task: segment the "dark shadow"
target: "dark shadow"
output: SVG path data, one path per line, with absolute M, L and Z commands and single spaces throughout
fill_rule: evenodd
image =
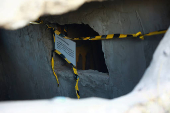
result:
M 86 40 L 80 40 L 78 41 L 74 41 L 76 42 L 76 46 L 77 68 L 81 70 L 86 70 L 90 69 L 97 70 L 100 72 L 108 73 L 108 71 L 105 63 L 104 54 L 102 50 L 102 47 L 101 40 L 90 41 Z M 57 25 L 59 26 L 58 29 L 61 33 L 66 35 L 71 38 L 86 37 L 94 36 L 98 36 L 99 34 L 90 27 L 89 25 L 85 24 L 67 24 L 63 25 Z M 67 32 L 64 31 L 65 28 Z

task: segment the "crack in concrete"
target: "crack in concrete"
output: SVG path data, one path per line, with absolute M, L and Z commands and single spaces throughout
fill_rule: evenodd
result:
M 141 18 L 137 10 L 135 10 L 137 19 L 138 19 L 140 25 L 144 34 L 145 34 L 145 31 L 142 23 Z
M 123 29 L 121 20 L 120 19 L 120 11 L 119 14 L 119 23 L 121 27 L 121 33 L 123 33 Z

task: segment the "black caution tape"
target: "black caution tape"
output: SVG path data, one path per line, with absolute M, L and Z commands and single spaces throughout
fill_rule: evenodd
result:
M 156 31 L 148 33 L 142 36 L 150 36 L 155 35 L 162 34 L 166 33 L 167 30 L 158 30 L 160 31 Z
M 53 74 L 55 75 L 57 82 L 59 88 L 59 82 L 58 77 L 55 72 L 54 69 L 54 61 L 53 54 L 52 52 L 51 63 Z
M 51 55 L 51 63 L 53 74 L 55 75 L 57 82 L 59 88 L 59 82 L 58 77 L 54 70 L 54 62 L 53 53 L 55 49 L 55 34 L 53 32 L 53 49 Z M 54 28 L 51 29 L 54 31 Z
M 162 34 L 166 33 L 167 30 L 156 31 L 152 32 L 142 35 L 142 34 L 143 33 L 139 32 L 135 34 L 112 34 L 106 35 L 96 36 L 86 37 L 74 38 L 70 38 L 63 34 L 57 30 L 55 30 L 55 34 L 56 34 L 66 39 L 75 40 L 102 40 L 109 39 L 122 38 L 135 37 L 143 40 L 144 38 L 144 36 L 150 36 L 155 35 Z
M 55 45 L 55 34 L 56 34 L 66 39 L 75 40 L 104 40 L 109 39 L 122 38 L 135 37 L 143 40 L 145 36 L 150 36 L 155 35 L 162 34 L 166 33 L 167 30 L 163 30 L 151 32 L 143 35 L 141 32 L 139 32 L 135 34 L 111 34 L 107 35 L 95 36 L 87 37 L 73 38 L 69 38 L 67 35 L 67 29 L 65 26 L 64 30 L 64 34 L 63 34 L 57 30 L 56 30 L 52 27 L 51 27 L 47 24 L 46 24 L 48 28 L 48 29 L 52 29 L 53 31 L 53 40 L 54 44 L 52 45 Z M 54 61 L 53 54 L 54 52 L 61 56 L 64 60 L 65 58 L 65 61 L 71 65 L 75 76 L 76 83 L 75 87 L 77 98 L 79 99 L 80 97 L 78 85 L 79 77 L 77 71 L 77 70 L 73 64 L 68 60 L 67 59 L 64 55 L 57 50 L 56 51 L 54 46 L 54 50 L 52 52 L 52 57 L 51 55 L 52 59 L 51 62 L 53 73 L 55 76 L 59 87 L 59 81 L 57 76 L 54 70 Z M 40 22 L 30 22 L 30 24 L 41 24 L 44 22 L 40 20 L 37 20 Z
M 55 47 L 54 48 L 54 49 L 52 53 L 52 69 L 57 81 L 59 87 L 59 83 L 58 78 L 54 71 L 54 65 L 53 52 L 57 53 L 58 55 L 62 57 L 65 61 L 71 65 L 75 76 L 74 79 L 75 77 L 76 83 L 75 88 L 77 97 L 79 100 L 80 97 L 78 85 L 79 77 L 77 71 L 77 70 L 73 64 L 65 57 L 62 53 L 55 49 Z M 53 40 L 55 46 L 55 31 L 54 33 L 53 31 L 53 33 Z M 54 29 L 54 28 L 47 25 L 48 29 L 52 29 L 54 31 Z
M 54 52 L 61 56 L 65 61 L 71 65 L 75 76 L 76 83 L 75 88 L 77 97 L 79 100 L 80 97 L 78 85 L 79 77 L 77 71 L 77 70 L 73 64 L 60 52 L 57 50 L 54 51 Z
M 64 30 L 64 34 L 63 34 L 57 30 L 55 30 L 55 34 L 56 34 L 66 39 L 75 40 L 104 40 L 108 39 L 121 38 L 135 37 L 143 40 L 144 38 L 144 36 L 150 36 L 162 34 L 166 33 L 167 30 L 161 30 L 152 32 L 145 34 L 141 34 L 143 33 L 139 32 L 135 34 L 112 34 L 97 36 L 82 37 L 76 38 L 69 38 L 67 35 L 67 28 L 65 25 Z M 44 22 L 39 19 L 37 20 L 41 22 L 37 23 L 36 21 L 36 24 L 41 24 Z M 49 26 L 46 24 L 48 28 L 50 28 L 54 29 L 54 28 Z M 33 24 L 35 22 L 29 22 Z
M 59 88 L 59 82 L 58 77 L 54 70 L 54 61 L 53 54 L 55 50 L 55 37 L 54 28 L 49 26 L 46 24 L 47 25 L 47 29 L 52 29 L 53 33 L 53 49 L 51 53 L 51 63 L 53 74 L 55 75 L 57 82 Z

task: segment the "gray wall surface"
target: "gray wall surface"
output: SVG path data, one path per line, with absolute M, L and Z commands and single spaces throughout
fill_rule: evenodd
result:
M 0 35 L 0 77 L 0 100 L 15 100 L 32 99 L 36 99 L 51 98 L 55 96 L 65 96 L 69 97 L 76 98 L 75 88 L 74 90 L 75 84 L 74 75 L 70 66 L 69 68 L 66 62 L 65 62 L 59 57 L 55 54 L 55 70 L 59 78 L 60 86 L 61 87 L 57 87 L 57 83 L 52 71 L 51 66 L 51 53 L 53 41 L 52 38 L 52 32 L 44 25 L 30 25 L 26 27 L 18 30 L 13 31 L 1 30 Z M 93 70 L 83 71 L 78 71 L 80 78 L 79 86 L 81 97 L 98 96 L 96 97 L 110 98 L 112 97 L 111 93 L 106 94 L 106 92 L 109 92 L 109 87 L 111 88 L 108 83 L 109 77 L 107 74 L 98 72 Z
M 51 69 L 51 65 L 52 33 L 48 30 L 47 30 L 45 25 L 30 25 L 26 27 L 15 31 L 1 30 L 0 35 L 0 85 L 0 100 L 32 99 L 50 98 L 56 96 L 66 96 L 76 98 L 74 87 L 75 83 L 73 74 L 71 68 L 67 67 L 65 62 L 61 58 L 56 55 L 55 58 L 55 70 L 59 77 L 60 87 L 58 87 L 54 76 Z M 131 39 L 115 39 L 102 41 L 102 48 L 105 55 L 105 60 L 109 73 L 102 73 L 92 70 L 78 71 L 80 77 L 79 88 L 81 97 L 91 97 L 91 96 L 107 98 L 114 98 L 126 94 L 132 90 L 139 81 L 148 65 L 149 65 L 152 58 L 152 55 L 163 35 L 146 37 L 145 40 Z M 153 0 L 149 1 L 129 1 L 106 2 L 100 3 L 89 3 L 82 6 L 79 10 L 59 16 L 43 17 L 44 22 L 57 23 L 61 24 L 82 23 L 88 24 L 101 35 L 119 33 L 136 33 L 141 30 L 144 33 L 163 29 L 167 29 L 170 23 L 170 14 L 169 1 L 157 1 Z

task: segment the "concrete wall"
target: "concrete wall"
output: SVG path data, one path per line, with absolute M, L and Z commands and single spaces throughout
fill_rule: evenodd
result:
M 166 29 L 169 27 L 170 23 L 169 18 L 170 20 L 170 1 L 166 0 L 142 0 L 138 1 L 130 0 L 123 0 L 125 1 L 105 2 L 101 2 L 103 3 L 97 2 L 89 3 L 84 5 L 77 11 L 70 12 L 61 16 L 43 17 L 44 21 L 52 23 L 66 24 L 77 23 L 82 24 L 80 23 L 88 24 L 96 31 L 101 35 L 111 34 L 118 33 L 127 34 L 136 33 L 140 31 L 144 34 L 149 32 Z M 145 40 L 143 41 L 135 39 L 120 39 L 106 40 L 102 41 L 102 45 L 105 56 L 105 61 L 109 71 L 110 82 L 113 87 L 111 92 L 113 93 L 113 98 L 127 93 L 133 89 L 133 88 L 138 82 L 142 76 L 145 70 L 149 65 L 152 58 L 152 55 L 159 42 L 163 35 L 158 35 L 160 36 L 145 37 Z
M 53 41 L 52 38 L 52 31 L 45 29 L 48 28 L 44 25 L 30 25 L 26 27 L 15 31 L 0 30 L 0 43 L 0 76 L 1 74 L 0 81 L 0 100 L 11 100 L 32 99 L 36 99 L 51 98 L 55 96 L 65 96 L 69 97 L 76 98 L 75 88 L 74 90 L 75 84 L 74 75 L 71 68 L 61 58 L 56 55 L 55 57 L 55 70 L 59 78 L 60 86 L 61 87 L 57 87 L 57 83 L 55 77 L 52 72 L 51 65 L 51 53 Z M 81 97 L 98 96 L 96 97 L 110 98 L 112 97 L 110 93 L 106 94 L 104 93 L 108 91 L 109 83 L 108 85 L 109 76 L 106 74 L 91 70 L 87 71 L 78 71 L 80 76 L 80 80 L 79 87 L 81 91 Z
M 74 88 L 75 83 L 72 71 L 58 56 L 55 56 L 55 70 L 59 77 L 60 87 L 58 87 L 54 76 L 51 70 L 50 61 L 52 46 L 52 35 L 50 31 L 46 29 L 46 25 L 31 25 L 21 29 L 14 31 L 1 30 L 0 43 L 0 79 L 1 87 L 0 98 L 2 100 L 17 99 L 31 99 L 50 98 L 56 96 L 68 96 L 76 99 Z M 88 97 L 93 96 L 107 98 L 112 98 L 124 95 L 131 91 L 138 82 L 149 64 L 153 53 L 163 35 L 148 37 L 143 41 L 136 39 L 117 39 L 102 41 L 102 45 L 105 56 L 105 60 L 109 73 L 109 75 L 90 70 L 88 71 L 79 71 L 80 79 L 79 86 L 81 97 Z M 139 31 L 145 33 L 157 30 L 169 28 L 168 27 L 170 23 L 169 5 L 169 1 L 157 1 L 153 0 L 149 1 L 133 1 L 130 0 L 126 1 L 122 1 L 98 3 L 89 3 L 84 5 L 77 11 L 72 12 L 59 16 L 43 17 L 44 22 L 59 23 L 59 24 L 82 23 L 88 24 L 101 35 L 119 33 L 135 33 Z

